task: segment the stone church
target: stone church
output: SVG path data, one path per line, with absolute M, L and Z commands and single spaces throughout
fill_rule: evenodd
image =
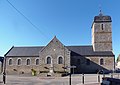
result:
M 98 16 L 95 16 L 92 25 L 92 45 L 80 46 L 66 46 L 58 40 L 56 36 L 45 46 L 27 47 L 15 47 L 13 46 L 5 55 L 6 66 L 6 70 L 5 70 L 7 74 L 31 74 L 32 70 L 33 71 L 37 74 L 35 75 L 44 76 L 61 76 L 62 74 L 71 72 L 72 73 L 96 73 L 100 70 L 106 71 L 113 70 L 114 70 L 115 64 L 115 57 L 113 53 L 112 44 L 112 28 L 111 23 L 112 21 L 110 16 L 103 15 L 101 12 Z

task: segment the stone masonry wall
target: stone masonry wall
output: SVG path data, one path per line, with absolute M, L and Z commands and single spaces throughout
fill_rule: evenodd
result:
M 73 59 L 72 64 L 73 65 L 77 67 L 77 68 L 74 69 L 76 73 L 97 73 L 98 70 L 102 70 L 102 69 L 106 71 L 109 70 L 113 70 L 114 68 L 114 55 L 113 57 L 109 56 L 88 56 L 90 57 L 84 56 L 72 56 L 72 61 Z M 104 64 L 102 65 L 100 65 L 100 59 L 103 59 L 104 60 Z M 89 59 L 90 60 L 90 64 L 88 66 L 86 60 Z M 79 65 L 78 63 L 77 59 L 78 60 L 79 58 L 80 60 Z
M 51 66 L 51 65 L 54 67 L 52 68 L 54 72 L 62 72 L 66 71 L 69 72 L 69 69 L 64 69 L 64 67 L 69 66 L 70 66 L 70 52 L 60 41 L 55 38 L 44 48 L 43 47 L 43 51 L 42 49 L 39 54 L 40 60 L 40 69 L 41 67 L 40 71 L 48 71 L 49 73 Z M 63 59 L 63 64 L 58 64 L 58 58 L 61 56 Z M 53 64 L 47 64 L 47 57 L 51 57 L 52 61 L 52 63 Z M 45 76 L 47 74 L 46 72 Z
M 0 62 L 0 74 L 2 70 L 2 62 Z
M 35 60 L 40 58 L 38 57 L 8 57 L 10 58 L 6 58 L 6 73 L 9 74 L 20 74 L 24 73 L 27 74 L 31 74 L 31 69 L 33 69 L 37 71 L 37 74 L 39 74 L 39 68 L 40 70 L 39 65 L 35 65 Z M 21 65 L 17 65 L 17 59 L 22 59 L 22 64 Z M 12 59 L 13 60 L 12 65 L 9 65 L 8 63 L 9 59 Z M 30 65 L 26 65 L 27 62 L 26 59 L 30 59 L 31 61 Z
M 94 51 L 112 51 L 112 32 L 111 23 L 109 22 L 104 22 L 102 23 L 94 23 L 92 29 L 92 42 Z M 103 28 L 102 26 L 103 24 Z
M 114 57 L 108 56 L 102 56 L 104 57 L 100 56 L 101 57 L 95 56 L 97 57 L 93 56 L 94 57 L 90 56 L 92 57 L 86 57 L 86 59 L 90 59 L 90 65 L 86 65 L 86 63 L 82 63 L 81 66 L 81 70 L 84 72 L 92 72 L 90 73 L 95 72 L 99 70 L 103 70 L 102 69 L 106 71 L 109 70 L 114 70 Z M 104 64 L 102 65 L 100 65 L 100 59 L 103 59 L 104 60 Z M 84 61 L 85 61 L 85 60 L 84 59 Z

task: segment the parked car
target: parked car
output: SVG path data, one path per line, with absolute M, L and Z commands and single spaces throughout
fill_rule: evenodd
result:
M 111 70 L 105 71 L 107 70 L 99 70 L 100 71 L 97 73 L 101 74 L 106 74 L 113 73 L 113 71 Z
M 117 69 L 113 72 L 117 73 L 120 73 L 120 69 Z
M 110 81 L 106 80 L 109 79 L 107 77 L 103 77 L 102 80 L 102 81 L 101 85 L 110 85 Z
M 107 77 L 103 77 L 102 80 L 102 81 L 101 85 L 120 85 L 120 79 L 112 78 Z

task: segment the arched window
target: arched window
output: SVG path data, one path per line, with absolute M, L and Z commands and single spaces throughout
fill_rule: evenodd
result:
M 21 59 L 19 59 L 18 58 L 17 65 L 21 65 Z
M 90 59 L 86 59 L 86 64 L 89 65 L 90 65 Z
M 104 61 L 102 57 L 100 60 L 100 65 L 104 65 Z
M 63 64 L 63 59 L 64 58 L 60 57 L 58 59 L 58 64 Z
M 30 65 L 30 59 L 27 59 L 27 61 L 26 65 Z
M 39 59 L 36 59 L 36 65 L 39 65 Z
M 8 61 L 9 65 L 12 65 L 12 59 L 9 59 L 9 63 Z
M 47 57 L 47 64 L 51 64 L 51 57 Z

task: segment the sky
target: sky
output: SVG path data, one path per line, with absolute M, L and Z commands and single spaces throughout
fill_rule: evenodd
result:
M 112 19 L 112 29 L 113 51 L 115 55 L 116 59 L 120 53 L 120 37 L 119 39 L 120 33 L 120 10 L 119 12 L 120 4 L 120 0 L 9 0 L 18 11 L 20 11 L 25 17 L 24 17 L 19 13 L 9 4 L 7 0 L 0 0 L 0 56 L 4 56 L 5 53 L 13 46 L 44 46 L 48 44 L 51 39 L 55 36 L 65 45 L 91 45 L 91 39 L 92 41 L 91 32 L 91 28 L 94 17 L 95 16 L 99 15 L 99 12 L 101 8 L 103 14 L 106 15 L 110 15 Z M 28 22 L 25 18 L 29 19 L 32 24 Z

